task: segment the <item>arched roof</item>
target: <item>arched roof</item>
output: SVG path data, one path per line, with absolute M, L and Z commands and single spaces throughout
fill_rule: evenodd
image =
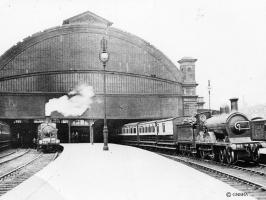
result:
M 89 62 L 77 63 L 80 59 L 80 62 L 85 59 L 81 56 L 87 57 L 87 53 L 92 55 L 87 60 L 94 60 L 93 67 L 101 68 L 102 66 L 97 55 L 100 50 L 100 39 L 107 33 L 109 43 L 108 48 L 110 52 L 110 59 L 108 63 L 108 71 L 124 71 L 135 74 L 150 76 L 176 82 L 181 82 L 181 73 L 178 69 L 164 54 L 149 43 L 136 36 L 112 27 L 107 28 L 102 24 L 104 19 L 101 19 L 101 23 L 87 23 L 76 21 L 73 24 L 68 22 L 74 19 L 72 18 L 67 19 L 62 26 L 55 27 L 36 33 L 20 42 L 11 48 L 0 57 L 0 78 L 17 75 L 37 72 L 46 70 L 49 71 L 58 69 L 61 70 L 72 70 L 71 63 L 75 65 L 89 65 Z M 76 47 L 73 53 L 78 53 L 80 57 L 72 57 L 78 61 L 66 63 L 66 59 L 72 59 L 71 52 L 66 52 L 65 49 L 74 48 L 72 44 L 83 45 Z M 58 57 L 62 56 L 60 63 L 55 64 L 56 59 L 50 58 L 54 56 Z M 85 52 L 78 52 L 78 49 L 84 50 Z M 36 58 L 39 62 L 32 63 Z M 91 36 L 91 40 L 86 38 Z M 54 61 L 48 62 L 49 59 Z M 61 55 L 66 53 L 69 55 Z M 42 56 L 46 53 L 46 57 Z M 27 61 L 27 59 L 31 59 L 31 61 Z M 111 24 L 108 20 L 109 26 Z M 48 52 L 50 48 L 50 55 Z M 56 45 L 56 48 L 52 47 Z

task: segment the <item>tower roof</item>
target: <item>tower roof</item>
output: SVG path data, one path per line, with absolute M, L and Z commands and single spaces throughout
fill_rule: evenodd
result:
M 86 12 L 76 15 L 63 21 L 63 25 L 66 24 L 73 24 L 77 23 L 79 24 L 81 23 L 94 24 L 107 26 L 111 26 L 113 23 L 89 11 L 86 11 Z
M 185 57 L 181 58 L 178 62 L 180 64 L 186 62 L 196 62 L 197 60 L 197 59 L 190 57 Z

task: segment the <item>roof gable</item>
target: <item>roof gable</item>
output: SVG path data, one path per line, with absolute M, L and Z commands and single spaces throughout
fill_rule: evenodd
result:
M 89 11 L 85 11 L 87 12 L 82 13 L 67 19 L 63 21 L 63 25 L 66 24 L 78 24 L 82 23 L 98 25 L 107 26 L 111 26 L 113 23 L 93 13 Z

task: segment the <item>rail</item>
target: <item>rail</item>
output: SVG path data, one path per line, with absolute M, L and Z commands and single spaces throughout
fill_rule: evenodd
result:
M 42 154 L 40 154 L 34 158 L 26 163 L 25 163 L 22 165 L 4 174 L 0 176 L 0 180 L 1 180 L 16 172 L 20 170 L 26 166 L 30 164 L 42 156 Z
M 1 165 L 3 164 L 11 161 L 23 156 L 24 155 L 30 152 L 30 149 L 28 149 L 28 150 L 24 152 L 21 154 L 20 154 L 17 156 L 13 158 L 0 162 L 0 166 Z

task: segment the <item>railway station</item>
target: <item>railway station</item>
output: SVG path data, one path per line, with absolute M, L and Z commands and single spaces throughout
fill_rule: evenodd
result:
M 192 57 L 181 57 L 174 63 L 158 49 L 148 42 L 134 35 L 113 27 L 113 23 L 91 12 L 87 11 L 64 20 L 60 26 L 54 27 L 35 33 L 19 42 L 4 53 L 0 58 L 0 168 L 0 199 L 19 199 L 23 200 L 44 199 L 168 199 L 229 199 L 264 199 L 266 195 L 265 169 L 266 141 L 266 120 L 260 116 L 251 118 L 238 110 L 238 98 L 230 98 L 230 106 L 221 107 L 220 111 L 211 109 L 209 100 L 209 109 L 204 109 L 204 98 L 197 95 L 196 66 L 197 59 Z
M 110 57 L 106 64 L 106 114 L 110 137 L 115 128 L 124 123 L 142 120 L 166 118 L 176 116 L 191 115 L 196 113 L 198 107 L 202 107 L 203 103 L 196 93 L 195 66 L 197 59 L 189 57 L 182 57 L 176 64 L 171 62 L 163 53 L 148 42 L 136 36 L 113 27 L 111 22 L 90 12 L 86 12 L 64 20 L 61 26 L 55 27 L 33 34 L 19 42 L 2 55 L 0 59 L 0 119 L 12 124 L 11 128 L 16 137 L 22 138 L 25 144 L 30 143 L 35 136 L 37 129 L 37 125 L 45 118 L 45 104 L 51 99 L 60 97 L 67 94 L 76 87 L 82 84 L 92 85 L 95 95 L 89 109 L 85 110 L 81 115 L 64 116 L 59 112 L 52 112 L 51 116 L 57 124 L 59 131 L 58 136 L 62 142 L 90 142 L 89 132 L 94 131 L 94 139 L 96 143 L 102 141 L 102 130 L 104 114 L 103 97 L 104 93 L 103 80 L 103 66 L 99 56 L 101 50 L 101 39 L 106 38 L 108 52 Z

